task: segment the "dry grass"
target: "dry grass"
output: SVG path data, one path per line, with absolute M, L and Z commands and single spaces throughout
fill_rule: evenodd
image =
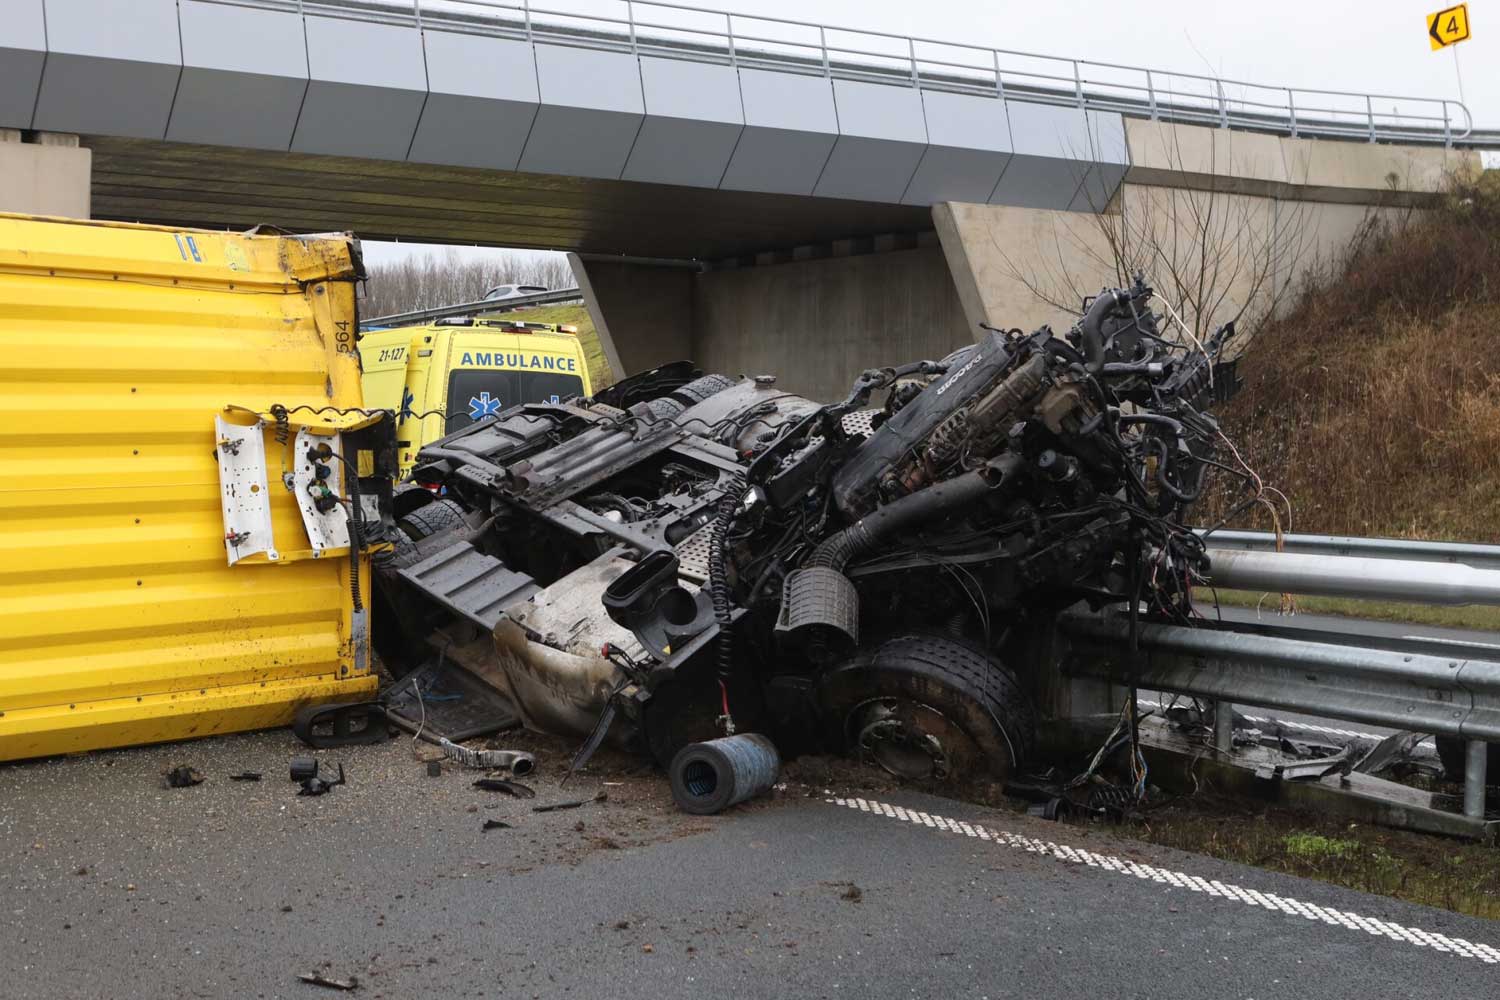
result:
M 1296 508 L 1295 531 L 1500 541 L 1500 192 L 1500 172 L 1491 172 L 1472 182 L 1455 182 L 1442 207 L 1395 225 L 1368 225 L 1360 234 L 1341 273 L 1309 287 L 1285 316 L 1263 327 L 1241 363 L 1247 389 L 1222 413 L 1226 427 L 1264 478 L 1287 493 Z M 1223 497 L 1215 497 L 1206 513 L 1227 509 Z

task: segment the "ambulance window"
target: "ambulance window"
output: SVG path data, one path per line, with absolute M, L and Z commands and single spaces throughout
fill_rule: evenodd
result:
M 450 376 L 448 388 L 448 409 L 445 433 L 452 433 L 483 418 L 496 415 L 504 409 L 528 400 L 518 398 L 516 382 L 518 373 L 506 370 L 467 368 L 453 371 Z
M 582 379 L 575 375 L 541 371 L 525 371 L 515 373 L 518 379 L 519 402 L 562 402 L 572 397 L 583 395 Z

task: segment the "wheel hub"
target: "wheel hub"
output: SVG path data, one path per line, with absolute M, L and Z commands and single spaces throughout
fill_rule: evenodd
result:
M 952 771 L 950 744 L 955 730 L 950 721 L 929 706 L 899 698 L 887 698 L 864 703 L 851 713 L 856 744 L 862 757 L 898 778 L 918 781 L 947 779 Z

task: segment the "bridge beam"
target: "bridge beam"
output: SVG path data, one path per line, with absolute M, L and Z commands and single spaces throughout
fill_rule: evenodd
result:
M 0 212 L 89 218 L 91 193 L 91 151 L 78 145 L 78 136 L 49 133 L 26 133 L 13 129 L 0 129 Z

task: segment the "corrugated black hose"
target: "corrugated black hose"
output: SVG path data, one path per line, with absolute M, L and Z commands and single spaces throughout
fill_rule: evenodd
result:
M 746 477 L 741 473 L 732 477 L 726 487 L 726 494 L 720 499 L 710 535 L 709 586 L 715 619 L 719 627 L 717 654 L 718 658 L 718 671 L 726 721 L 729 715 L 728 702 L 728 680 L 733 670 L 731 596 L 727 573 L 727 556 L 726 539 L 746 487 Z

